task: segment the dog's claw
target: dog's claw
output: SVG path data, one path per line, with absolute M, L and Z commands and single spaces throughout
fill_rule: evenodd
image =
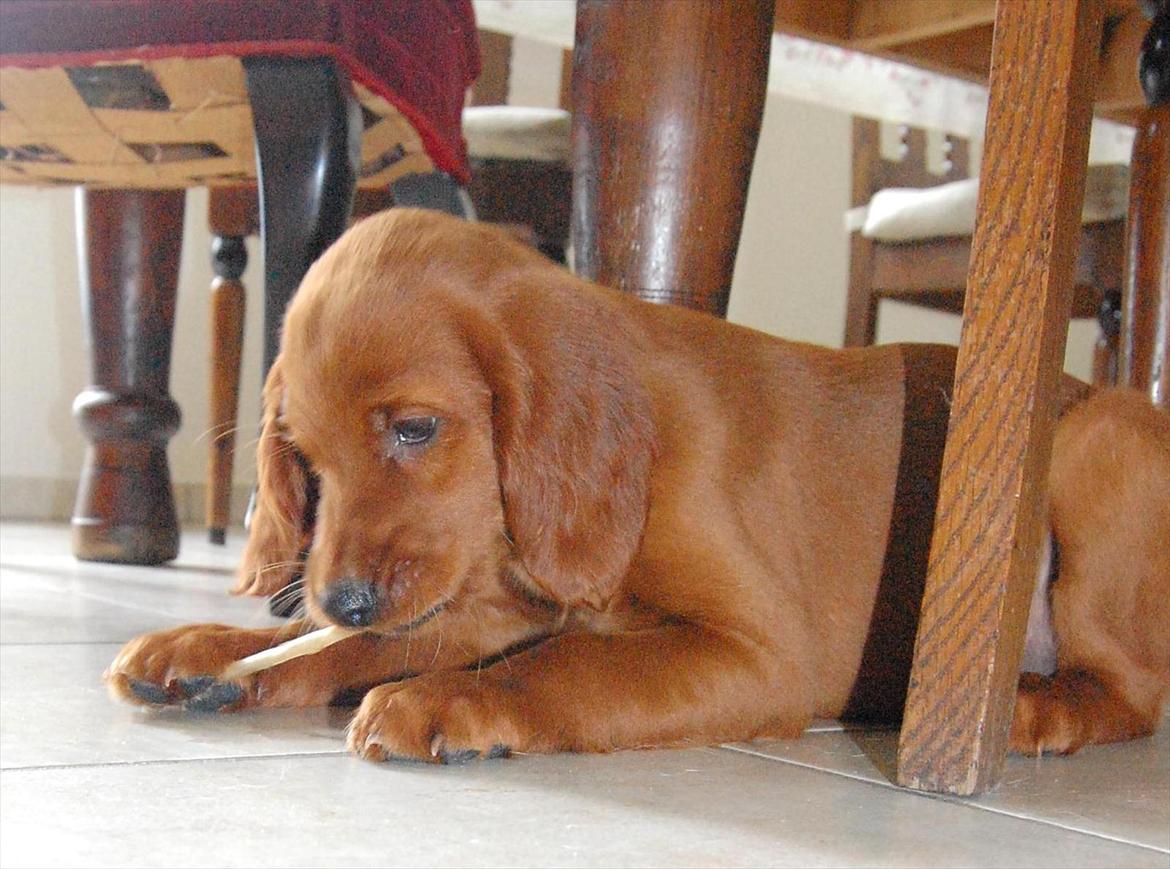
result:
M 182 692 L 185 697 L 193 697 L 198 695 L 210 687 L 216 682 L 213 676 L 197 676 L 176 679 L 175 683 Z
M 241 699 L 244 693 L 243 687 L 235 683 L 225 682 L 212 682 L 205 690 L 183 703 L 185 710 L 200 713 L 208 713 L 215 712 Z
M 145 702 L 155 705 L 166 705 L 169 701 L 168 693 L 162 686 L 152 683 L 128 677 L 127 684 L 134 695 Z
M 473 749 L 448 751 L 444 750 L 437 755 L 440 763 L 447 764 L 461 764 L 469 762 L 476 759 L 480 756 L 480 751 Z

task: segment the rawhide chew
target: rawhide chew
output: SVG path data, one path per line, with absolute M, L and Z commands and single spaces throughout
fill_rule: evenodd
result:
M 329 626 L 292 639 L 274 647 L 256 653 L 229 664 L 218 677 L 218 681 L 230 681 L 242 678 L 262 670 L 268 669 L 295 658 L 317 653 L 329 646 L 362 631 L 336 626 Z

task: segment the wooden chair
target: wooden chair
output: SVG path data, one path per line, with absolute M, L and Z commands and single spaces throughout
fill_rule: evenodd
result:
M 859 117 L 853 121 L 852 202 L 849 222 L 868 225 L 850 226 L 850 268 L 844 345 L 865 346 L 874 343 L 881 300 L 889 299 L 926 308 L 962 314 L 972 242 L 970 232 L 957 236 L 966 221 L 953 211 L 974 213 L 974 181 L 969 182 L 969 143 L 956 137 L 944 137 L 944 161 L 937 172 L 928 165 L 927 134 L 921 129 L 901 128 L 900 152 L 896 157 L 882 155 L 880 123 Z M 1124 269 L 1124 214 L 1127 203 L 1127 176 L 1122 167 L 1098 167 L 1098 187 L 1096 209 L 1111 218 L 1085 224 L 1082 228 L 1071 317 L 1099 320 L 1102 332 L 1095 347 L 1094 382 L 1105 384 L 1116 380 L 1121 289 Z M 879 222 L 866 213 L 878 193 L 899 204 L 884 211 Z M 952 195 L 927 200 L 899 191 L 921 188 Z

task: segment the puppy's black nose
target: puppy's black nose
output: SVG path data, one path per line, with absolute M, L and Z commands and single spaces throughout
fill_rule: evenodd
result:
M 368 581 L 356 577 L 348 576 L 333 582 L 328 586 L 320 600 L 321 607 L 328 616 L 338 624 L 347 627 L 367 627 L 375 622 L 378 614 L 379 602 L 375 587 Z

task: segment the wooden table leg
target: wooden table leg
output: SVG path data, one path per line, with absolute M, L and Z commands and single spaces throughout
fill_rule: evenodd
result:
M 1037 3 L 1032 0 L 1002 0 L 997 4 L 988 114 L 978 213 L 932 547 L 899 753 L 898 781 L 905 786 L 968 795 L 990 789 L 1001 772 L 1014 703 L 1028 610 L 1039 557 L 1058 383 L 1070 314 L 1090 120 L 1092 86 L 1102 25 L 1100 0 Z
M 670 302 L 725 315 L 765 96 L 774 0 L 706 0 L 697 3 L 662 0 L 578 0 L 573 79 L 573 239 L 576 270 L 583 275 L 653 301 Z
M 178 526 L 166 453 L 167 441 L 179 429 L 180 411 L 168 392 L 175 298 L 183 222 L 184 192 L 180 191 L 115 190 L 80 190 L 78 194 L 82 300 L 89 336 L 91 385 L 76 398 L 73 411 L 89 441 L 72 522 L 74 553 L 79 559 L 153 565 L 173 559 L 178 554 Z

